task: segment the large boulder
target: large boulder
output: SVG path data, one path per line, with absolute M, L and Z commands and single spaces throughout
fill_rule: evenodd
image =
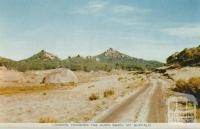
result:
M 74 83 L 78 82 L 78 78 L 77 77 L 71 70 L 63 68 L 59 68 L 61 69 L 56 69 L 54 70 L 50 73 L 45 76 L 43 80 L 43 83 L 61 83 L 76 82 Z

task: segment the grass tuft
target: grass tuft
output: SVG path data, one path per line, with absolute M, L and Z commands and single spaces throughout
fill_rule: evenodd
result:
M 114 95 L 115 92 L 114 89 L 108 89 L 104 91 L 104 97 L 108 97 Z
M 53 118 L 46 117 L 42 117 L 39 119 L 39 123 L 58 123 L 58 120 L 57 120 Z
M 93 93 L 89 96 L 89 100 L 94 101 L 94 100 L 98 100 L 99 98 L 99 96 L 97 94 Z

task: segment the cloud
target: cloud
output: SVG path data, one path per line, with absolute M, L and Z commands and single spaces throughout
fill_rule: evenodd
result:
M 81 14 L 97 15 L 100 14 L 106 10 L 107 10 L 107 7 L 106 7 L 108 3 L 104 1 L 90 1 L 85 5 L 84 5 L 77 9 L 76 7 L 72 12 L 74 13 Z
M 136 7 L 131 6 L 127 5 L 115 5 L 117 6 L 113 6 L 112 9 L 113 13 L 120 14 L 135 13 L 141 13 L 139 14 L 149 13 L 150 11 L 151 10 Z
M 162 30 L 162 31 L 167 34 L 171 36 L 175 36 L 181 38 L 200 38 L 200 25 L 187 25 L 185 26 L 178 27 L 166 28 Z
M 108 2 L 98 1 L 92 1 L 90 2 L 89 2 L 86 8 L 85 7 L 86 11 L 88 11 L 90 13 L 98 13 L 104 11 L 106 7 L 107 3 Z
M 88 2 L 85 6 L 81 7 L 78 11 L 76 10 L 75 12 L 78 12 L 80 14 L 90 14 L 94 15 L 105 14 L 110 14 L 114 15 L 118 14 L 122 15 L 120 14 L 145 14 L 151 12 L 151 10 L 142 8 L 136 7 L 132 5 L 128 5 L 114 4 L 110 2 L 106 1 L 101 1 L 97 0 L 95 1 L 96 0 Z

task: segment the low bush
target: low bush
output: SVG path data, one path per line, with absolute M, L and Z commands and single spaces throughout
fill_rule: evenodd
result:
M 187 82 L 184 80 L 180 79 L 176 81 L 176 87 L 181 89 L 184 88 L 184 90 L 187 86 L 188 88 Z
M 99 98 L 99 96 L 97 94 L 93 93 L 89 96 L 89 100 L 93 101 L 94 100 L 98 100 Z
M 177 90 L 182 91 L 189 92 L 189 93 L 193 92 L 197 92 L 200 88 L 200 77 L 191 77 L 193 78 L 189 78 L 188 81 L 183 80 L 181 79 L 176 81 L 176 86 Z
M 114 95 L 114 89 L 108 89 L 104 91 L 104 97 L 108 97 Z
M 123 77 L 119 77 L 118 80 L 119 81 L 123 80 L 124 78 Z
M 190 87 L 200 89 L 200 77 L 195 77 L 197 78 L 193 77 L 189 79 L 188 82 L 188 83 Z

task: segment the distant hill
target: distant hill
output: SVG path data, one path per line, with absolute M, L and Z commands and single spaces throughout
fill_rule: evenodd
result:
M 11 60 L 6 58 L 0 58 L 0 64 L 1 66 L 5 66 L 9 69 L 13 69 L 21 71 L 34 70 L 40 70 L 51 69 L 58 68 L 62 67 L 62 60 L 60 59 L 56 56 L 43 50 L 38 53 L 26 59 L 18 61 Z
M 163 65 L 163 64 L 157 61 L 149 61 L 141 59 L 135 58 L 136 57 L 131 57 L 118 51 L 113 49 L 114 48 L 111 48 L 102 53 L 96 56 L 95 55 L 96 60 L 98 60 L 100 62 L 108 63 L 112 65 L 112 67 L 117 69 L 134 70 L 138 70 L 153 69 L 157 67 L 159 67 Z
M 12 60 L 7 58 L 1 57 L 0 58 L 0 66 L 4 66 L 8 67 L 14 63 L 15 61 Z
M 34 70 L 42 70 L 60 68 L 68 68 L 75 71 L 76 70 L 93 71 L 100 70 L 109 71 L 113 69 L 135 70 L 138 70 L 153 69 L 162 65 L 162 63 L 155 61 L 148 61 L 141 59 L 134 58 L 115 50 L 111 48 L 101 54 L 94 56 L 83 57 L 79 55 L 75 57 L 69 57 L 66 59 L 62 60 L 56 56 L 50 53 L 43 50 L 26 59 L 18 61 L 14 61 L 9 59 L 4 58 L 0 58 L 0 65 L 6 66 L 7 68 L 21 71 Z
M 62 67 L 62 60 L 56 56 L 50 53 L 43 50 L 38 53 L 26 59 L 16 62 L 16 68 L 21 71 L 32 70 L 38 70 L 53 69 Z
M 190 48 L 186 48 L 182 51 L 181 52 L 177 52 L 167 58 L 167 65 L 173 65 L 178 67 L 183 66 L 200 66 L 200 44 L 198 47 Z
M 46 50 L 41 50 L 40 52 L 22 61 L 60 61 L 60 59 L 56 56 L 50 53 L 45 51 Z

